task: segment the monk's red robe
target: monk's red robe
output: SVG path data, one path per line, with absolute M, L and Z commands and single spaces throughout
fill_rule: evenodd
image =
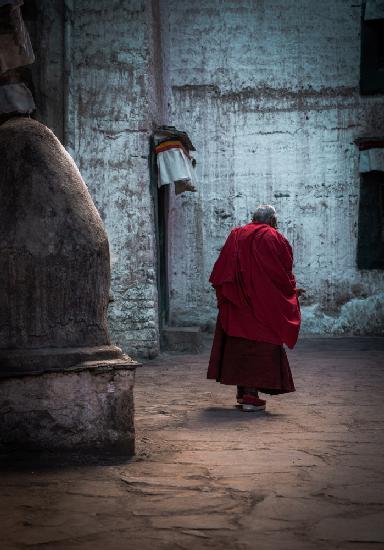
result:
M 219 312 L 217 325 L 207 378 L 214 378 L 223 383 L 253 386 L 271 393 L 280 393 L 294 390 L 289 364 L 282 345 L 287 344 L 291 349 L 297 341 L 300 325 L 300 311 L 297 296 L 295 278 L 292 272 L 293 256 L 291 247 L 286 238 L 275 229 L 265 224 L 251 223 L 246 226 L 234 229 L 229 236 L 214 266 L 210 279 L 217 293 Z

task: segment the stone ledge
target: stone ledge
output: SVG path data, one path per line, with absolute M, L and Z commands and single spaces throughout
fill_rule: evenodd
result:
M 192 353 L 198 353 L 204 350 L 204 346 L 203 335 L 200 328 L 192 326 L 190 327 L 164 327 L 161 331 L 161 347 L 163 351 L 187 352 Z
M 87 370 L 92 372 L 94 374 L 116 370 L 135 370 L 142 365 L 142 364 L 133 360 L 128 356 L 124 356 L 119 360 L 90 361 L 79 363 L 71 367 L 61 368 L 26 370 L 23 371 L 19 370 L 12 371 L 10 370 L 0 371 L 0 383 L 2 379 L 17 378 L 32 376 L 41 376 L 47 374 L 78 372 Z
M 0 378 L 5 378 L 17 376 L 33 375 L 51 372 L 61 372 L 65 370 L 76 368 L 85 369 L 91 368 L 92 364 L 100 366 L 104 364 L 114 368 L 136 368 L 139 364 L 126 355 L 124 355 L 119 347 L 106 345 L 106 346 L 71 348 L 51 348 L 24 350 L 0 350 Z

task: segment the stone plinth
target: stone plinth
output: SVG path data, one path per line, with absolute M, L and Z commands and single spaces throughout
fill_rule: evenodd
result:
M 0 376 L 17 375 L 25 373 L 42 373 L 48 371 L 58 370 L 61 371 L 79 364 L 92 362 L 96 364 L 99 361 L 123 359 L 122 351 L 119 347 L 111 345 L 99 346 L 72 348 L 41 348 L 29 350 L 12 349 L 4 350 L 0 350 Z
M 161 345 L 163 350 L 168 351 L 181 352 L 198 353 L 203 350 L 203 338 L 200 327 L 164 327 L 161 332 Z
M 133 391 L 136 363 L 124 355 L 120 359 L 91 361 L 87 361 L 65 370 L 59 370 L 26 372 L 7 377 L 2 375 L 0 379 L 0 445 L 8 448 L 38 450 L 76 450 L 113 451 L 126 454 L 134 454 L 134 424 Z

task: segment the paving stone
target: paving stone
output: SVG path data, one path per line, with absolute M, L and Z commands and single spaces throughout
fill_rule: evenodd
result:
M 374 513 L 360 517 L 354 515 L 348 518 L 342 517 L 329 518 L 321 521 L 317 524 L 313 531 L 314 535 L 321 540 L 349 541 L 350 542 L 384 543 L 384 531 L 383 512 Z
M 158 517 L 152 518 L 151 523 L 154 528 L 166 529 L 175 528 L 192 529 L 223 530 L 231 530 L 236 529 L 235 525 L 231 525 L 231 522 L 224 516 L 226 515 L 213 513 L 208 515 L 204 514 L 178 515 L 173 515 L 169 517 Z
M 29 467 L 0 472 L 0 550 L 78 550 L 125 550 L 130 547 L 145 550 L 228 550 L 363 550 L 384 548 L 382 532 L 384 495 L 383 455 L 384 451 L 384 421 L 382 411 L 384 379 L 384 350 L 376 350 L 378 339 L 342 339 L 305 340 L 290 356 L 298 391 L 291 395 L 268 398 L 268 412 L 261 415 L 244 414 L 234 408 L 234 389 L 205 380 L 208 355 L 165 355 L 149 363 L 138 371 L 136 389 L 136 423 L 137 453 L 136 458 L 116 463 Z M 373 345 L 372 353 L 359 351 L 363 341 L 366 349 Z
M 383 504 L 384 487 L 384 483 L 372 483 L 372 482 L 366 485 L 343 485 L 326 489 L 325 494 L 341 501 L 348 501 L 352 503 L 375 504 Z

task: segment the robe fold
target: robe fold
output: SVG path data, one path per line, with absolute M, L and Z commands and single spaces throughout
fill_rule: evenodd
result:
M 300 327 L 300 311 L 297 296 L 295 277 L 292 272 L 293 259 L 292 248 L 285 237 L 269 225 L 257 223 L 251 223 L 243 227 L 236 228 L 231 232 L 214 266 L 210 280 L 216 291 L 219 311 L 215 336 L 207 376 L 225 384 L 244 385 L 257 388 L 268 393 L 283 393 L 289 391 L 295 391 L 288 361 L 282 345 L 286 344 L 289 348 L 293 348 L 297 340 Z

